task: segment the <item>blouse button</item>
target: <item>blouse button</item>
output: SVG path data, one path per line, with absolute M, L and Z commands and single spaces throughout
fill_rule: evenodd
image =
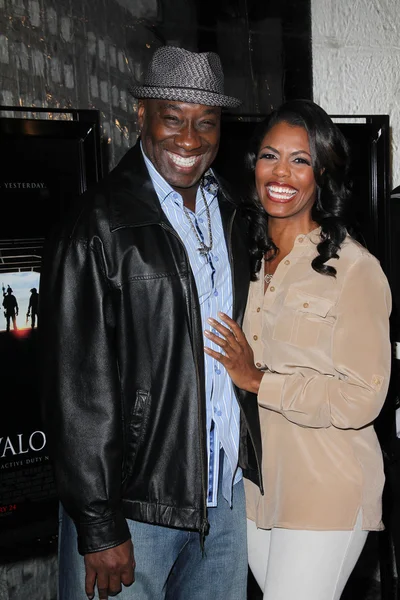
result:
M 258 340 L 258 336 L 256 335 L 254 335 L 253 338 L 256 342 Z
M 256 367 L 260 368 L 262 366 L 260 362 L 257 362 L 256 365 Z
M 262 307 L 257 307 L 257 312 L 260 312 L 261 308 Z
M 290 260 L 285 260 L 284 263 L 286 265 L 290 265 Z
M 269 288 L 270 290 L 270 292 L 274 292 L 275 291 L 275 287 L 273 286 Z
M 309 303 L 307 302 L 306 301 L 303 305 L 304 308 L 308 308 L 309 307 Z

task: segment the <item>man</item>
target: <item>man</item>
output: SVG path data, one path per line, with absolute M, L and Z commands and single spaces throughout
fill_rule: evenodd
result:
M 101 600 L 120 593 L 122 600 L 204 600 L 245 600 L 247 565 L 244 499 L 242 473 L 259 484 L 260 436 L 256 397 L 233 389 L 226 372 L 204 353 L 206 320 L 222 311 L 241 321 L 247 297 L 249 274 L 245 224 L 226 189 L 209 169 L 218 151 L 221 107 L 236 106 L 239 101 L 224 95 L 222 70 L 218 56 L 212 53 L 199 54 L 167 46 L 155 52 L 143 86 L 133 88 L 133 94 L 139 98 L 138 120 L 141 131 L 140 142 L 130 150 L 113 172 L 86 196 L 77 218 L 72 216 L 43 271 L 41 294 L 41 329 L 44 334 L 44 409 L 59 494 L 64 508 L 60 542 L 60 600 L 80 600 L 85 594 L 92 599 L 96 586 Z
M 10 330 L 10 322 L 12 319 L 13 327 L 14 331 L 18 329 L 16 322 L 16 318 L 18 315 L 19 309 L 17 301 L 10 286 L 8 286 L 6 293 L 3 286 L 3 304 L 4 312 L 6 320 L 6 331 L 9 332 Z
M 29 301 L 28 309 L 27 314 L 27 321 L 30 316 L 31 319 L 31 328 L 34 329 L 35 327 L 36 322 L 36 318 L 38 313 L 39 295 L 36 288 L 32 288 L 30 291 L 31 295 Z

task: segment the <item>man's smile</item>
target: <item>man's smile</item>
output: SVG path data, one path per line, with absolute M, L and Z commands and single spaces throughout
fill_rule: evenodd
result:
M 184 168 L 192 168 L 201 158 L 201 156 L 199 155 L 192 156 L 188 157 L 184 157 L 178 154 L 168 151 L 167 152 L 168 156 L 170 159 L 176 166 Z

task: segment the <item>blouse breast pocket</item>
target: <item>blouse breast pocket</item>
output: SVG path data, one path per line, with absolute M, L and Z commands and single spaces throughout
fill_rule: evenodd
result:
M 289 288 L 284 301 L 283 306 L 276 320 L 273 332 L 273 339 L 278 341 L 285 342 L 300 347 L 309 347 L 317 344 L 321 334 L 326 333 L 331 331 L 335 320 L 329 313 L 334 303 L 332 300 L 311 294 L 302 290 L 295 288 Z

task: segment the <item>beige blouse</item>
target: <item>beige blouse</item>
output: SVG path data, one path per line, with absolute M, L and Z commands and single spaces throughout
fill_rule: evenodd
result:
M 311 268 L 311 261 L 316 255 L 320 229 L 307 235 L 298 235 L 291 253 L 279 264 L 265 295 L 263 277 L 251 284 L 244 323 L 244 331 L 253 349 L 256 365 L 266 371 L 261 382 L 258 397 L 263 447 L 263 472 L 265 495 L 261 496 L 257 487 L 245 479 L 248 517 L 256 522 L 258 527 L 268 529 L 273 527 L 320 530 L 350 530 L 355 524 L 358 512 L 362 508 L 363 530 L 381 530 L 381 498 L 384 479 L 381 451 L 372 423 L 379 413 L 386 397 L 390 374 L 391 352 L 389 337 L 389 316 L 391 308 L 391 296 L 387 280 L 376 258 L 351 238 L 347 237 L 341 249 L 339 258 L 327 262 L 337 269 L 336 278 L 319 274 Z

